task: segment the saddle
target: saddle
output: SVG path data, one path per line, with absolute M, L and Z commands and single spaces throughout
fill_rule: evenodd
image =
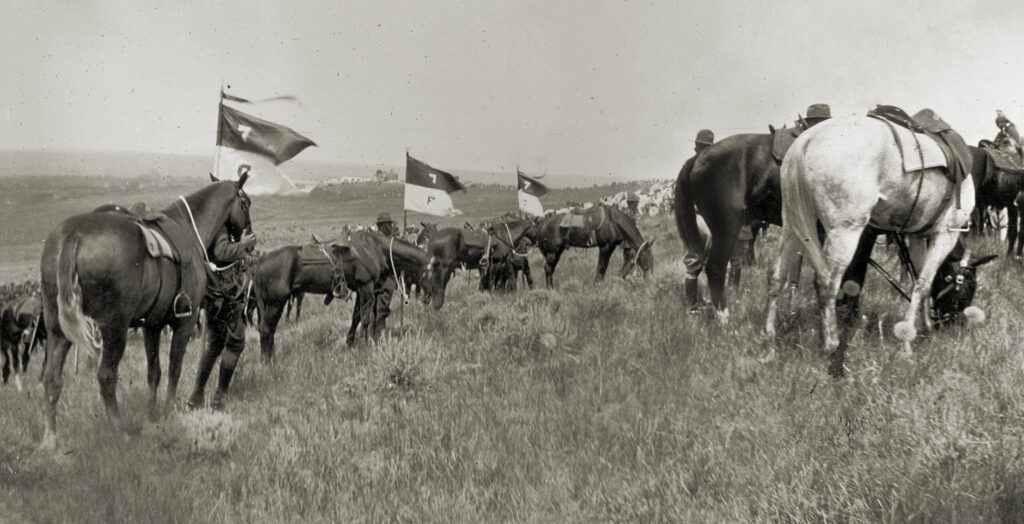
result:
M 905 144 L 900 140 L 900 136 L 892 124 L 898 125 L 915 133 L 924 134 L 935 142 L 941 150 L 946 162 L 946 175 L 952 183 L 959 184 L 971 173 L 970 169 L 973 161 L 971 152 L 961 136 L 955 131 L 931 109 L 922 109 L 913 116 L 909 116 L 906 112 L 895 106 L 879 105 L 874 109 L 868 111 L 867 116 L 881 120 L 889 124 L 901 152 L 905 156 Z
M 558 226 L 563 229 L 577 228 L 580 229 L 595 229 L 605 222 L 607 215 L 607 211 L 603 205 L 599 205 L 590 208 L 577 210 L 576 208 L 567 213 L 560 213 L 561 219 Z
M 993 168 L 1004 171 L 1011 172 L 1018 172 L 1024 169 L 1019 157 L 1010 154 L 1000 150 L 996 147 L 995 143 L 989 140 L 982 140 L 979 144 L 979 148 L 984 151 Z
M 314 243 L 304 244 L 299 247 L 299 262 L 303 265 L 327 265 L 333 263 L 326 251 L 326 247 L 321 247 L 335 243 L 339 243 L 335 241 L 333 242 L 325 242 L 320 245 Z
M 773 131 L 772 142 L 772 155 L 776 162 L 781 163 L 786 153 L 796 139 L 804 130 L 798 127 L 788 128 L 784 127 Z
M 468 246 L 484 249 L 488 248 L 490 235 L 484 231 L 463 229 L 462 232 L 464 244 Z

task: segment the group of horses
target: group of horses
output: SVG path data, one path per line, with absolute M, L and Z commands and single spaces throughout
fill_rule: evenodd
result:
M 113 425 L 123 427 L 116 394 L 117 372 L 130 328 L 141 328 L 146 352 L 150 419 L 160 417 L 157 395 L 162 373 L 159 357 L 160 336 L 165 327 L 171 330 L 166 407 L 174 406 L 186 346 L 196 329 L 207 292 L 208 274 L 221 270 L 209 258 L 210 247 L 223 229 L 235 238 L 251 230 L 250 199 L 244 190 L 247 174 L 235 181 L 222 181 L 212 177 L 212 184 L 177 200 L 159 212 L 111 205 L 65 219 L 46 237 L 41 260 L 39 338 L 46 341 L 42 377 L 46 403 L 45 427 L 41 448 L 54 449 L 57 444 L 57 407 L 62 389 L 64 364 L 71 344 L 98 354 L 97 377 L 106 412 Z M 612 252 L 621 245 L 624 255 L 622 278 L 639 265 L 646 276 L 654 269 L 651 242 L 644 240 L 632 217 L 612 207 L 596 206 L 568 222 L 562 216 L 498 221 L 482 232 L 461 228 L 424 228 L 420 235 L 421 245 L 373 231 L 346 231 L 330 241 L 314 237 L 312 244 L 284 246 L 259 255 L 249 269 L 246 296 L 259 315 L 261 354 L 265 362 L 274 359 L 276 328 L 289 300 L 307 294 L 323 294 L 326 302 L 356 294 L 347 342 L 353 344 L 362 325 L 363 340 L 378 337 L 385 328 L 392 297 L 397 291 L 407 301 L 411 288 L 436 310 L 443 306 L 447 286 L 455 269 L 480 269 L 483 289 L 502 289 L 525 260 L 525 250 L 537 246 L 545 258 L 546 284 L 553 286 L 553 272 L 563 252 L 570 247 L 599 248 L 597 279 L 603 278 Z
M 970 175 L 961 180 L 950 177 L 955 161 L 948 158 L 946 165 L 906 171 L 903 154 L 916 155 L 909 144 L 899 144 L 894 123 L 872 115 L 831 118 L 808 129 L 797 136 L 781 159 L 772 153 L 775 134 L 789 131 L 770 129 L 768 134 L 738 134 L 719 141 L 686 162 L 677 177 L 675 211 L 678 230 L 688 249 L 701 250 L 696 214 L 702 215 L 712 236 L 705 267 L 712 303 L 721 320 L 727 319 L 728 307 L 724 291 L 726 270 L 742 226 L 756 220 L 782 227 L 780 250 L 771 274 L 766 332 L 775 334 L 784 284 L 798 282 L 801 262 L 807 260 L 814 271 L 824 350 L 832 356 L 831 373 L 841 376 L 846 346 L 857 326 L 860 293 L 868 265 L 884 270 L 869 258 L 879 235 L 889 235 L 899 247 L 900 258 L 916 280 L 910 292 L 900 290 L 909 303 L 905 315 L 894 329 L 908 352 L 910 341 L 916 337 L 919 312 L 926 328 L 956 320 L 970 306 L 976 290 L 976 268 L 995 257 L 973 255 L 960 240 L 975 205 L 1007 208 L 1011 217 L 1008 253 L 1012 251 L 1018 235 L 1016 197 L 1024 187 L 1024 173 L 1014 168 L 993 168 L 988 148 L 970 147 Z M 901 121 L 923 141 L 953 132 L 933 112 L 927 110 Z M 997 146 L 1020 159 L 1017 144 L 1002 143 Z M 899 289 L 898 283 L 886 274 L 888 281 Z M 904 113 L 897 109 L 880 113 Z
M 0 286 L 0 357 L 4 360 L 0 370 L 0 381 L 6 385 L 12 373 L 20 390 L 22 386 L 20 375 L 27 370 L 32 352 L 45 337 L 45 328 L 42 324 L 41 303 L 38 297 L 38 281 L 27 281 L 19 283 L 13 283 Z

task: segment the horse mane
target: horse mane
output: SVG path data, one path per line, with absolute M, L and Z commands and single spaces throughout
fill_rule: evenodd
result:
M 220 196 L 219 193 L 225 191 L 225 188 L 230 188 L 232 195 L 237 189 L 235 182 L 231 181 L 223 181 L 209 184 L 208 184 L 196 191 L 184 196 L 193 212 L 197 209 L 203 208 L 207 202 L 215 197 Z M 183 223 L 188 223 L 187 213 L 181 203 L 180 199 L 176 199 L 160 212 Z

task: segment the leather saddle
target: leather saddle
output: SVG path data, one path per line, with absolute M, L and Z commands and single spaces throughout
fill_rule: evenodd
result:
M 979 148 L 983 150 L 994 168 L 999 170 L 1011 172 L 1016 172 L 1024 170 L 1024 166 L 1019 157 L 1005 152 L 998 149 L 994 142 L 990 140 L 983 140 L 979 142 Z
M 602 204 L 578 212 L 574 210 L 568 213 L 562 213 L 559 227 L 563 229 L 588 229 L 592 230 L 596 229 L 603 224 L 606 219 L 607 211 Z
M 169 240 L 162 228 L 163 221 L 168 219 L 163 213 L 153 212 L 145 202 L 138 202 L 127 208 L 117 204 L 109 204 L 96 208 L 93 212 L 114 212 L 126 215 L 136 224 L 143 237 L 149 256 L 153 258 L 167 258 L 175 262 L 180 262 L 180 255 Z
M 932 110 L 926 108 L 911 116 L 898 107 L 889 105 L 879 105 L 874 109 L 868 111 L 867 116 L 881 120 L 891 125 L 894 124 L 925 135 L 937 143 L 945 156 L 947 168 L 946 175 L 954 184 L 958 184 L 969 175 L 973 160 L 971 153 L 963 138 Z M 894 128 L 893 134 L 903 152 L 903 147 Z

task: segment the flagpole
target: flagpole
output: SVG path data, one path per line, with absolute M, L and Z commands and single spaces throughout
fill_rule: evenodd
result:
M 403 184 L 403 225 L 402 232 L 405 236 L 407 229 L 407 209 L 405 209 L 404 201 L 404 193 L 407 189 L 405 184 Z M 406 178 L 408 178 L 408 163 L 409 151 L 407 147 L 406 149 L 407 162 L 406 169 Z
M 217 137 L 216 141 L 217 145 L 215 156 L 214 177 L 220 178 L 219 170 L 220 166 L 220 159 L 222 146 L 220 145 L 222 141 L 221 132 L 221 107 L 223 103 L 224 87 L 224 81 L 223 78 L 219 94 L 219 99 L 217 113 L 218 114 L 217 121 Z

